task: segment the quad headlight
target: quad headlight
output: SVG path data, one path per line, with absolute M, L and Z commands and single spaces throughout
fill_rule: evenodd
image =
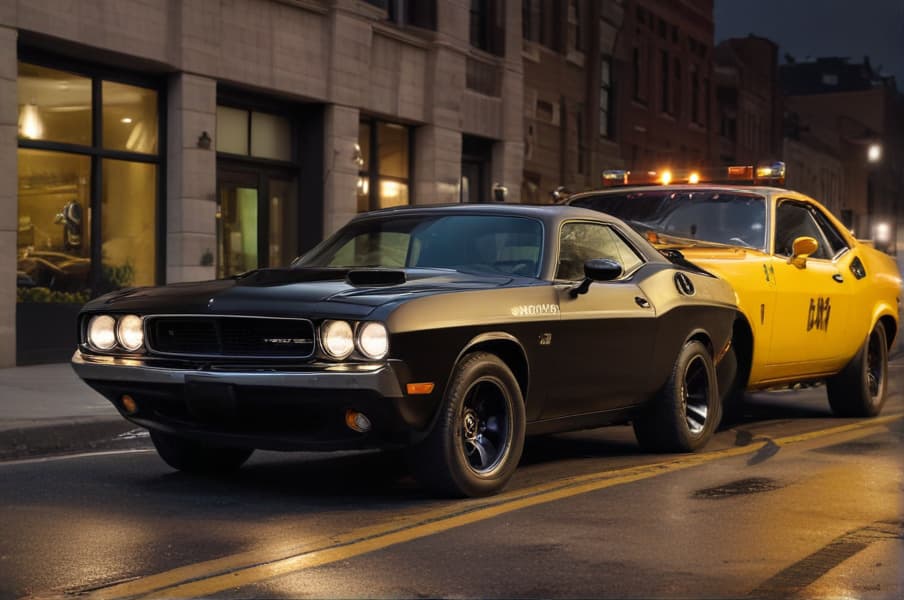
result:
M 116 321 L 112 316 L 106 315 L 99 315 L 91 318 L 88 325 L 87 332 L 87 340 L 90 345 L 97 350 L 106 351 L 113 349 L 116 344 Z
M 144 338 L 142 319 L 135 315 L 127 315 L 120 318 L 117 327 L 117 339 L 121 347 L 131 352 L 135 352 L 143 346 Z
M 324 352 L 333 358 L 341 360 L 346 358 L 351 354 L 354 349 L 354 337 L 351 325 L 347 321 L 328 320 L 323 323 L 321 327 L 321 339 Z
M 356 351 L 359 356 L 369 360 L 380 360 L 387 356 L 389 348 L 389 339 L 388 332 L 384 324 L 377 322 L 367 322 L 351 323 L 339 320 L 327 320 L 321 326 L 321 346 L 324 352 L 333 359 L 342 360 L 352 355 Z
M 382 323 L 376 322 L 367 322 L 359 326 L 356 339 L 357 347 L 361 354 L 367 358 L 373 360 L 378 360 L 383 358 L 387 355 L 389 346 L 388 333 L 386 327 Z
M 142 318 L 136 315 L 127 315 L 116 317 L 109 315 L 95 315 L 89 320 L 86 332 L 86 341 L 92 349 L 105 352 L 111 351 L 117 348 L 129 352 L 136 352 L 143 348 L 144 342 L 143 322 Z

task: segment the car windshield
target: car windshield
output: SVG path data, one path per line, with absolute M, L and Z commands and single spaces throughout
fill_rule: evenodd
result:
M 292 265 L 296 268 L 312 267 L 361 268 L 375 267 L 392 268 L 444 268 L 462 271 L 500 273 L 531 277 L 539 277 L 543 240 L 543 228 L 540 221 L 525 217 L 482 215 L 449 215 L 432 214 L 386 218 L 370 218 L 350 223 Z
M 766 245 L 766 216 L 765 199 L 761 196 L 710 190 L 690 191 L 658 190 L 645 190 L 637 192 L 615 193 L 584 197 L 575 200 L 570 204 L 607 213 L 623 220 L 643 234 L 651 230 L 659 234 L 662 242 L 678 246 L 711 245 L 715 244 L 737 246 L 765 251 Z

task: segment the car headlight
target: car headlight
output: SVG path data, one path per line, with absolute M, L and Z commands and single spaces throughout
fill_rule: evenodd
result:
M 125 350 L 133 352 L 139 350 L 143 344 L 143 323 L 141 317 L 134 315 L 127 315 L 119 319 L 117 327 L 117 338 L 119 343 Z
M 89 344 L 97 350 L 106 351 L 113 349 L 116 344 L 116 323 L 114 317 L 107 315 L 98 315 L 91 318 L 88 325 L 87 332 L 87 340 Z
M 374 360 L 382 359 L 387 355 L 389 342 L 387 329 L 382 323 L 376 322 L 367 322 L 359 327 L 357 335 L 357 346 L 359 351 L 367 358 Z
M 325 321 L 321 327 L 321 341 L 323 349 L 330 357 L 341 360 L 348 357 L 352 352 L 354 348 L 354 338 L 351 326 L 347 321 Z

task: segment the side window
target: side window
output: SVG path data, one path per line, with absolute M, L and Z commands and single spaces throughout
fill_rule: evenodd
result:
M 584 278 L 584 264 L 587 260 L 601 258 L 611 259 L 622 265 L 623 273 L 629 273 L 636 269 L 643 261 L 629 245 L 608 226 L 596 223 L 566 223 L 562 228 L 560 237 L 559 261 L 555 279 L 560 279 L 577 281 Z
M 831 259 L 832 255 L 825 238 L 807 206 L 791 202 L 784 202 L 778 205 L 776 216 L 775 241 L 775 254 L 785 256 L 792 256 L 794 240 L 799 237 L 806 236 L 814 238 L 818 243 L 817 251 L 811 257 L 818 259 Z
M 837 256 L 849 247 L 843 236 L 837 229 L 821 211 L 814 207 L 811 210 L 812 214 L 825 237 L 829 248 L 829 252 L 833 258 Z

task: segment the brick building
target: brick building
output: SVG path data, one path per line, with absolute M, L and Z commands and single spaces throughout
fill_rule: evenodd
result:
M 621 166 L 619 146 L 615 136 L 613 58 L 615 43 L 622 25 L 624 6 L 622 0 L 525 0 L 522 4 L 522 55 L 524 67 L 524 180 L 520 191 L 524 202 L 549 202 L 552 191 L 561 186 L 572 192 L 598 186 L 602 169 Z
M 717 45 L 714 52 L 718 142 L 718 164 L 754 164 L 776 160 L 781 156 L 782 114 L 781 92 L 778 86 L 778 74 L 777 45 L 767 39 L 751 35 L 745 38 L 728 39 Z
M 257 267 L 283 265 L 362 210 L 398 204 L 489 200 L 494 182 L 508 187 L 510 199 L 519 199 L 524 160 L 521 2 L 514 0 L 252 0 L 171 2 L 167 0 L 0 0 L 0 359 L 0 366 L 67 358 L 75 345 L 74 314 L 85 299 L 115 288 L 214 278 Z
M 627 168 L 634 170 L 664 167 L 686 168 L 711 165 L 717 156 L 717 138 L 714 123 L 713 49 L 714 41 L 713 0 L 626 0 L 622 30 L 616 43 L 614 73 L 616 104 L 614 120 L 617 124 L 615 134 L 621 146 L 621 155 Z
M 841 200 L 838 212 L 858 237 L 874 239 L 878 247 L 890 251 L 904 247 L 904 228 L 899 227 L 904 189 L 904 117 L 901 95 L 897 91 L 894 79 L 877 73 L 867 60 L 857 63 L 844 58 L 821 58 L 815 60 L 785 64 L 780 67 L 781 85 L 785 94 L 787 137 L 805 140 L 809 138 L 838 158 L 842 166 Z

